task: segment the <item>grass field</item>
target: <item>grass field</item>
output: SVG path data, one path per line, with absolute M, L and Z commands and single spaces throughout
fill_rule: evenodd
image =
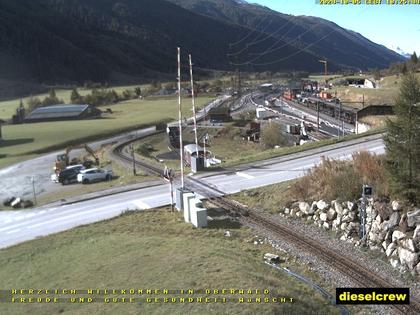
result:
M 170 213 L 165 209 L 126 214 L 115 219 L 87 226 L 28 242 L 6 249 L 0 250 L 0 281 L 3 289 L 75 289 L 79 290 L 94 289 L 167 289 L 171 290 L 190 289 L 198 290 L 211 289 L 268 289 L 280 297 L 294 298 L 294 303 L 251 303 L 239 304 L 231 302 L 225 304 L 219 303 L 183 303 L 153 304 L 92 303 L 22 304 L 2 303 L 2 314 L 157 314 L 340 314 L 337 310 L 306 285 L 264 264 L 262 260 L 263 253 L 276 251 L 268 245 L 256 245 L 248 241 L 253 236 L 247 229 L 227 227 L 232 233 L 232 237 L 223 237 L 225 229 L 221 228 L 196 229 L 182 221 L 179 215 Z M 304 266 L 296 263 L 294 258 L 283 253 L 278 253 L 287 261 L 281 265 L 313 279 L 331 292 L 335 292 L 330 284 L 323 283 Z
M 211 139 L 210 144 L 205 148 L 215 157 L 223 162 L 222 166 L 230 165 L 239 159 L 243 159 L 249 157 L 257 156 L 263 152 L 268 151 L 261 144 L 247 141 L 242 139 L 239 129 L 233 127 L 231 123 L 227 123 L 218 129 L 214 128 L 210 128 L 200 127 L 198 134 L 199 139 L 207 133 L 208 133 Z M 157 158 L 160 154 L 169 152 L 168 147 L 169 142 L 167 134 L 159 134 L 139 141 L 136 145 L 146 144 L 153 146 L 153 151 L 150 153 L 151 157 Z M 194 134 L 191 127 L 188 131 L 184 131 L 183 136 L 184 143 L 194 143 Z M 165 164 L 170 168 L 176 170 L 180 168 L 178 160 L 165 159 Z M 199 145 L 203 147 L 202 143 Z
M 272 158 L 279 157 L 325 146 L 384 132 L 384 125 L 381 120 L 377 122 L 377 127 L 373 127 L 370 131 L 357 135 L 348 135 L 339 139 L 335 138 L 307 143 L 301 146 L 296 146 L 282 147 L 275 149 L 267 149 L 258 143 L 249 142 L 244 140 L 238 136 L 237 130 L 228 127 L 224 134 L 218 136 L 211 139 L 211 143 L 207 148 L 216 158 L 222 160 L 222 164 L 209 168 L 210 171 L 221 167 L 231 167 L 243 164 L 266 160 Z M 157 165 L 162 165 L 155 158 L 161 154 L 169 152 L 168 147 L 169 142 L 166 134 L 160 134 L 138 141 L 136 145 L 146 144 L 152 146 L 153 150 L 150 154 L 151 157 L 145 157 L 138 154 L 138 158 L 146 160 Z M 179 170 L 179 160 L 164 159 L 167 166 L 175 170 Z M 184 141 L 188 140 L 193 144 L 193 133 L 184 133 Z M 210 136 L 216 133 L 215 128 L 209 132 Z
M 20 103 L 20 99 L 11 100 L 5 101 L 0 102 L 0 119 L 11 119 L 12 115 L 14 115 L 16 110 Z M 66 103 L 70 103 L 71 89 L 56 89 L 56 94 L 58 98 L 63 100 Z M 108 89 L 114 89 L 117 93 L 121 94 L 125 89 L 129 89 L 133 90 L 135 87 L 139 86 L 143 89 L 149 87 L 149 85 L 134 85 L 132 86 L 123 86 L 111 87 Z M 78 88 L 79 94 L 83 96 L 91 93 L 92 89 Z M 33 97 L 36 97 L 42 100 L 49 94 L 47 93 L 33 95 Z M 25 107 L 27 106 L 27 103 L 31 96 L 21 97 Z
M 100 137 L 111 136 L 123 131 L 146 125 L 150 125 L 162 121 L 167 121 L 175 119 L 178 114 L 178 107 L 175 98 L 153 98 L 142 100 L 133 100 L 105 107 L 112 108 L 114 114 L 105 114 L 103 119 L 68 121 L 50 122 L 16 125 L 9 125 L 3 126 L 3 139 L 0 143 L 0 164 L 0 168 L 8 165 L 22 158 L 21 156 L 33 153 L 38 153 L 61 147 L 65 147 L 67 143 L 76 142 L 82 142 Z M 209 97 L 197 97 L 197 107 L 201 107 L 213 99 Z M 190 100 L 185 99 L 183 105 L 184 114 L 190 115 L 191 111 L 191 107 Z
M 365 106 L 372 105 L 380 105 L 384 104 L 389 105 L 395 105 L 395 100 L 398 95 L 399 90 L 402 76 L 393 75 L 382 78 L 378 83 L 377 89 L 361 88 L 345 86 L 340 86 L 334 87 L 330 90 L 333 92 L 337 91 L 337 96 L 344 102 L 342 104 L 360 109 L 362 108 L 363 95 L 364 96 Z M 420 73 L 416 73 L 417 77 L 420 79 Z M 358 103 L 346 103 L 346 101 L 353 102 L 360 102 Z M 330 82 L 332 82 L 341 80 L 339 78 Z
M 290 187 L 296 181 L 294 180 L 272 185 L 271 185 L 248 191 L 239 193 L 231 197 L 235 200 L 247 205 L 251 208 L 255 208 L 263 210 L 272 213 L 279 213 L 281 208 L 287 206 L 290 202 L 294 201 L 292 196 L 290 192 Z

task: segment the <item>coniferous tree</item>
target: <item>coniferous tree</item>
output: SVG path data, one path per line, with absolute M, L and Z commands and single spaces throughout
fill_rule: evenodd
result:
M 394 107 L 395 120 L 388 120 L 387 124 L 388 132 L 384 139 L 387 153 L 387 161 L 386 166 L 389 176 L 391 188 L 396 195 L 404 197 L 412 202 L 416 202 L 420 201 L 420 82 L 416 77 L 414 73 L 410 72 L 403 77 L 398 98 Z
M 408 64 L 404 63 L 401 70 L 401 73 L 405 75 L 408 73 L 407 65 Z
M 77 92 L 77 88 L 73 88 L 72 92 L 71 93 L 71 97 L 70 95 L 71 102 L 75 104 L 82 103 L 82 98 L 78 91 Z
M 416 54 L 416 52 L 414 52 L 411 57 L 411 61 L 415 64 L 417 64 L 418 60 L 418 58 Z

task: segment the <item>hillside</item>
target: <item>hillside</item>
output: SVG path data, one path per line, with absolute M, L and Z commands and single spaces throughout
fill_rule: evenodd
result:
M 279 13 L 261 5 L 253 4 L 240 0 L 168 0 L 200 14 L 214 17 L 221 20 L 229 20 L 239 25 L 258 30 L 242 41 L 233 45 L 231 51 L 232 59 L 236 58 L 239 62 L 245 63 L 250 60 L 255 67 L 266 65 L 274 66 L 286 63 L 297 57 L 282 60 L 282 55 L 269 59 L 269 64 L 262 58 L 258 59 L 249 48 L 260 46 L 259 53 L 266 51 L 261 46 L 265 44 L 265 40 L 272 36 L 279 41 L 273 48 L 280 54 L 284 42 L 289 43 L 297 49 L 302 49 L 315 55 L 335 63 L 344 68 L 366 69 L 371 68 L 387 68 L 391 62 L 404 61 L 404 58 L 395 52 L 383 46 L 372 42 L 358 33 L 345 29 L 330 21 L 312 16 L 296 16 Z M 261 32 L 268 35 L 261 37 Z
M 274 31 L 291 17 L 259 6 L 244 3 L 240 5 L 234 1 L 198 0 L 172 0 L 175 4 L 161 0 L 122 0 L 118 1 L 104 0 L 22 0 L 17 2 L 1 0 L 0 20 L 0 65 L 2 69 L 0 76 L 0 99 L 20 92 L 15 86 L 24 83 L 71 84 L 82 84 L 87 81 L 107 82 L 120 84 L 159 77 L 172 78 L 176 65 L 176 46 L 182 46 L 185 59 L 187 52 L 193 53 L 197 71 L 204 69 L 233 70 L 232 62 L 242 62 L 255 55 L 259 57 L 256 65 L 246 65 L 242 70 L 273 71 L 291 71 L 296 70 L 319 71 L 318 56 L 327 56 L 330 69 L 378 67 L 383 64 L 399 60 L 398 55 L 370 42 L 357 34 L 341 29 L 334 34 L 337 40 L 333 49 L 321 41 L 310 49 L 301 50 L 303 44 L 318 37 L 337 25 L 327 21 L 306 17 L 293 20 L 294 26 L 289 35 L 281 37 Z M 265 40 L 247 48 L 244 56 L 227 56 L 241 46 L 231 45 L 250 35 L 257 37 Z M 289 40 L 308 28 L 312 22 L 311 31 L 298 42 Z M 263 56 L 257 55 L 262 51 L 271 51 Z M 251 31 L 258 25 L 259 31 Z M 271 25 L 264 25 L 269 19 Z M 271 62 L 283 58 L 281 62 Z M 259 67 L 257 63 L 267 64 Z
M 0 46 L 0 53 L 9 66 L 0 75 L 2 79 L 16 80 L 20 79 L 51 83 L 83 82 L 87 80 L 120 82 L 140 77 L 152 77 L 159 73 L 174 73 L 176 64 L 176 48 L 179 44 L 185 52 L 193 52 L 196 65 L 204 68 L 231 69 L 226 54 L 229 43 L 247 34 L 248 29 L 194 13 L 162 0 L 122 0 L 118 2 L 107 0 L 71 0 L 67 1 L 55 0 L 23 0 L 18 2 L 2 1 L 0 35 L 2 39 Z M 288 67 L 316 69 L 316 59 L 312 54 L 301 53 L 300 62 L 292 63 Z M 285 54 L 295 51 L 293 47 L 287 46 L 284 50 Z M 274 43 L 274 39 L 267 40 L 267 45 Z

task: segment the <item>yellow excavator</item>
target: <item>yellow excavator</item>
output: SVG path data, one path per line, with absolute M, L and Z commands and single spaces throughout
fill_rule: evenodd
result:
M 60 173 L 60 171 L 64 169 L 68 166 L 70 165 L 83 164 L 86 168 L 90 168 L 94 165 L 99 165 L 99 159 L 92 148 L 85 144 L 81 144 L 83 145 L 78 145 L 67 147 L 64 154 L 61 154 L 57 155 L 54 168 L 56 174 Z M 85 149 L 94 159 L 94 161 L 86 159 L 83 161 L 79 160 L 81 159 L 73 158 L 71 161 L 70 158 L 69 154 L 72 150 L 76 150 L 74 149 Z

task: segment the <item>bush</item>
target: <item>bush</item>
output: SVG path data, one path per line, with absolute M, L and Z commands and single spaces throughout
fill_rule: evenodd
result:
M 323 158 L 320 164 L 308 172 L 307 175 L 300 179 L 292 185 L 291 192 L 294 197 L 300 200 L 306 200 L 323 199 L 332 200 L 336 199 L 345 200 L 355 200 L 361 197 L 362 184 L 370 184 L 374 189 L 374 194 L 379 197 L 388 196 L 389 190 L 385 175 L 384 162 L 384 158 L 365 152 L 361 152 L 353 155 L 351 161 L 332 160 L 327 158 Z
M 143 156 L 148 157 L 150 157 L 151 145 L 147 144 L 141 144 L 136 150 L 136 152 Z
M 276 146 L 283 146 L 287 144 L 287 140 L 285 136 L 283 134 L 281 128 L 279 124 L 270 122 L 270 123 L 263 127 L 261 134 L 261 140 L 265 147 L 269 148 L 273 148 Z

